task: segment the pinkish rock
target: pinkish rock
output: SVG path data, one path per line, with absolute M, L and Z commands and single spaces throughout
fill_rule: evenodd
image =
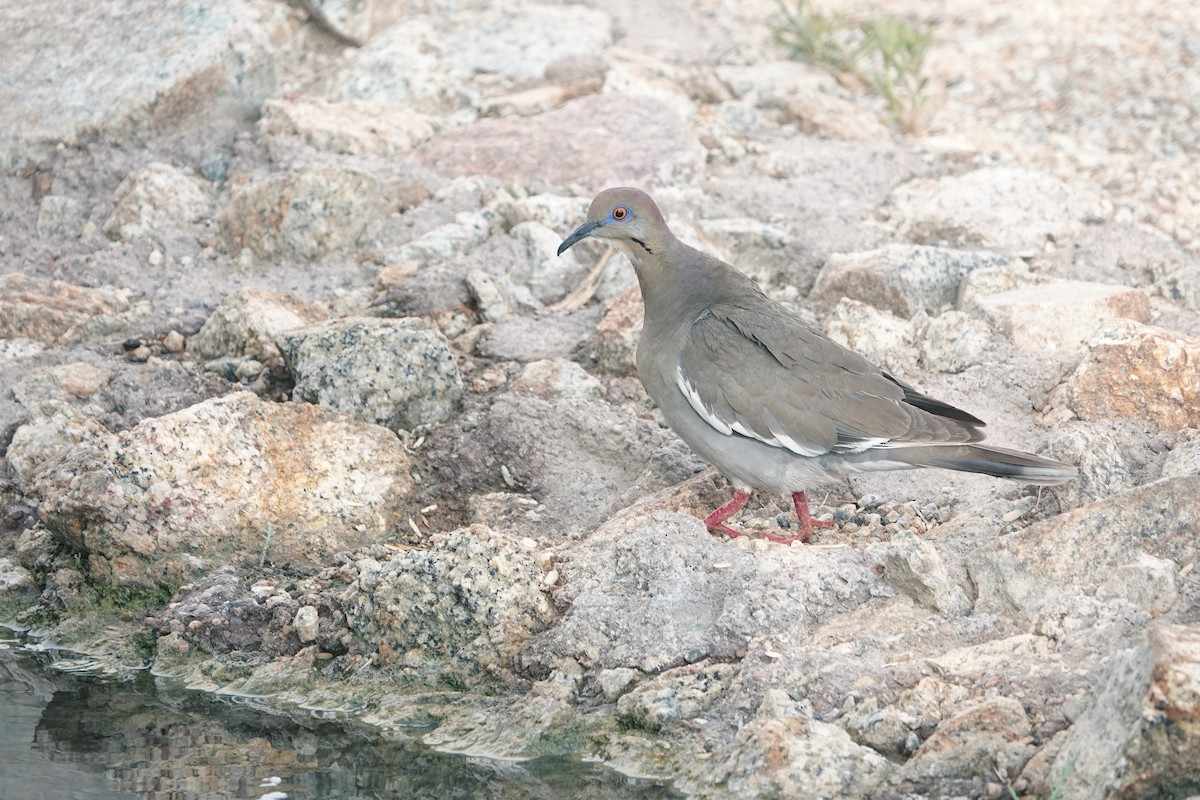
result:
M 1200 426 L 1200 340 L 1133 321 L 1119 321 L 1100 331 L 1089 343 L 1088 353 L 1067 380 L 1067 398 L 1071 409 L 1082 419 L 1119 419 L 1130 417 L 1149 419 L 1163 431 Z
M 601 186 L 616 184 L 664 184 L 695 175 L 703 169 L 706 154 L 694 134 L 679 116 L 657 100 L 613 94 L 587 96 L 534 118 L 486 119 L 466 128 L 440 134 L 416 149 L 420 160 L 446 177 L 485 175 L 528 187 Z M 613 136 L 613 130 L 637 131 L 637 136 Z

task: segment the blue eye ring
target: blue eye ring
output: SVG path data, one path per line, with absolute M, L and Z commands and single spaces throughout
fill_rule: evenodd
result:
M 611 215 L 612 219 L 618 222 L 624 221 L 630 214 L 627 208 L 623 206 L 617 206 L 612 210 Z

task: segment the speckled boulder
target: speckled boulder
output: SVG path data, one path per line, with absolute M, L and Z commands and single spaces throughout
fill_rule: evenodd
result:
M 405 550 L 382 563 L 367 558 L 357 563 L 358 579 L 341 597 L 350 628 L 357 638 L 356 647 L 370 653 L 376 666 L 392 667 L 413 678 L 468 676 L 509 666 L 514 656 L 533 634 L 547 627 L 554 616 L 531 540 L 523 543 L 478 525 L 449 533 L 428 549 Z
M 368 225 L 376 219 L 384 207 L 379 183 L 372 175 L 354 170 L 322 166 L 298 168 L 291 172 L 271 176 L 241 189 L 217 216 L 222 244 L 228 253 L 235 254 L 244 249 L 251 251 L 256 257 L 270 261 L 314 261 L 353 244 Z
M 444 335 L 433 324 L 417 318 L 394 319 L 346 318 L 281 334 L 279 341 L 296 381 L 292 399 L 337 408 L 363 421 L 384 425 L 393 429 L 407 429 L 448 419 L 457 408 L 464 391 L 456 364 Z
M 395 435 L 380 427 L 358 424 L 332 411 L 308 405 L 264 403 L 253 393 L 239 392 L 143 422 L 128 431 L 91 440 L 75 448 L 53 466 L 38 473 L 34 485 L 42 523 L 67 546 L 86 555 L 92 578 L 122 585 L 180 585 L 222 564 L 258 565 L 265 560 L 301 571 L 323 566 L 336 553 L 385 539 L 401 521 L 400 511 L 413 490 L 409 461 Z

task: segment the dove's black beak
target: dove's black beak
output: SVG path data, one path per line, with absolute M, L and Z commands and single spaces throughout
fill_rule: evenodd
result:
M 589 236 L 604 224 L 599 221 L 590 221 L 583 224 L 561 243 L 557 251 L 559 256 L 577 242 Z

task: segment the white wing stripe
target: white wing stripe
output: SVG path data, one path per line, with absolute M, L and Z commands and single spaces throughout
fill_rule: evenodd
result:
M 712 414 L 704 404 L 691 382 L 687 380 L 681 366 L 677 370 L 677 385 L 692 407 L 694 411 L 712 427 L 725 435 L 732 435 L 733 429 L 719 418 Z
M 688 379 L 681 365 L 677 369 L 677 386 L 697 414 L 710 426 L 724 435 L 737 434 L 760 441 L 771 446 L 784 448 L 799 455 L 810 457 L 825 454 L 823 450 L 803 447 L 793 438 L 780 432 L 773 427 L 771 429 L 774 435 L 770 438 L 764 437 L 736 421 L 729 423 L 717 416 L 704 403 L 693 383 Z

